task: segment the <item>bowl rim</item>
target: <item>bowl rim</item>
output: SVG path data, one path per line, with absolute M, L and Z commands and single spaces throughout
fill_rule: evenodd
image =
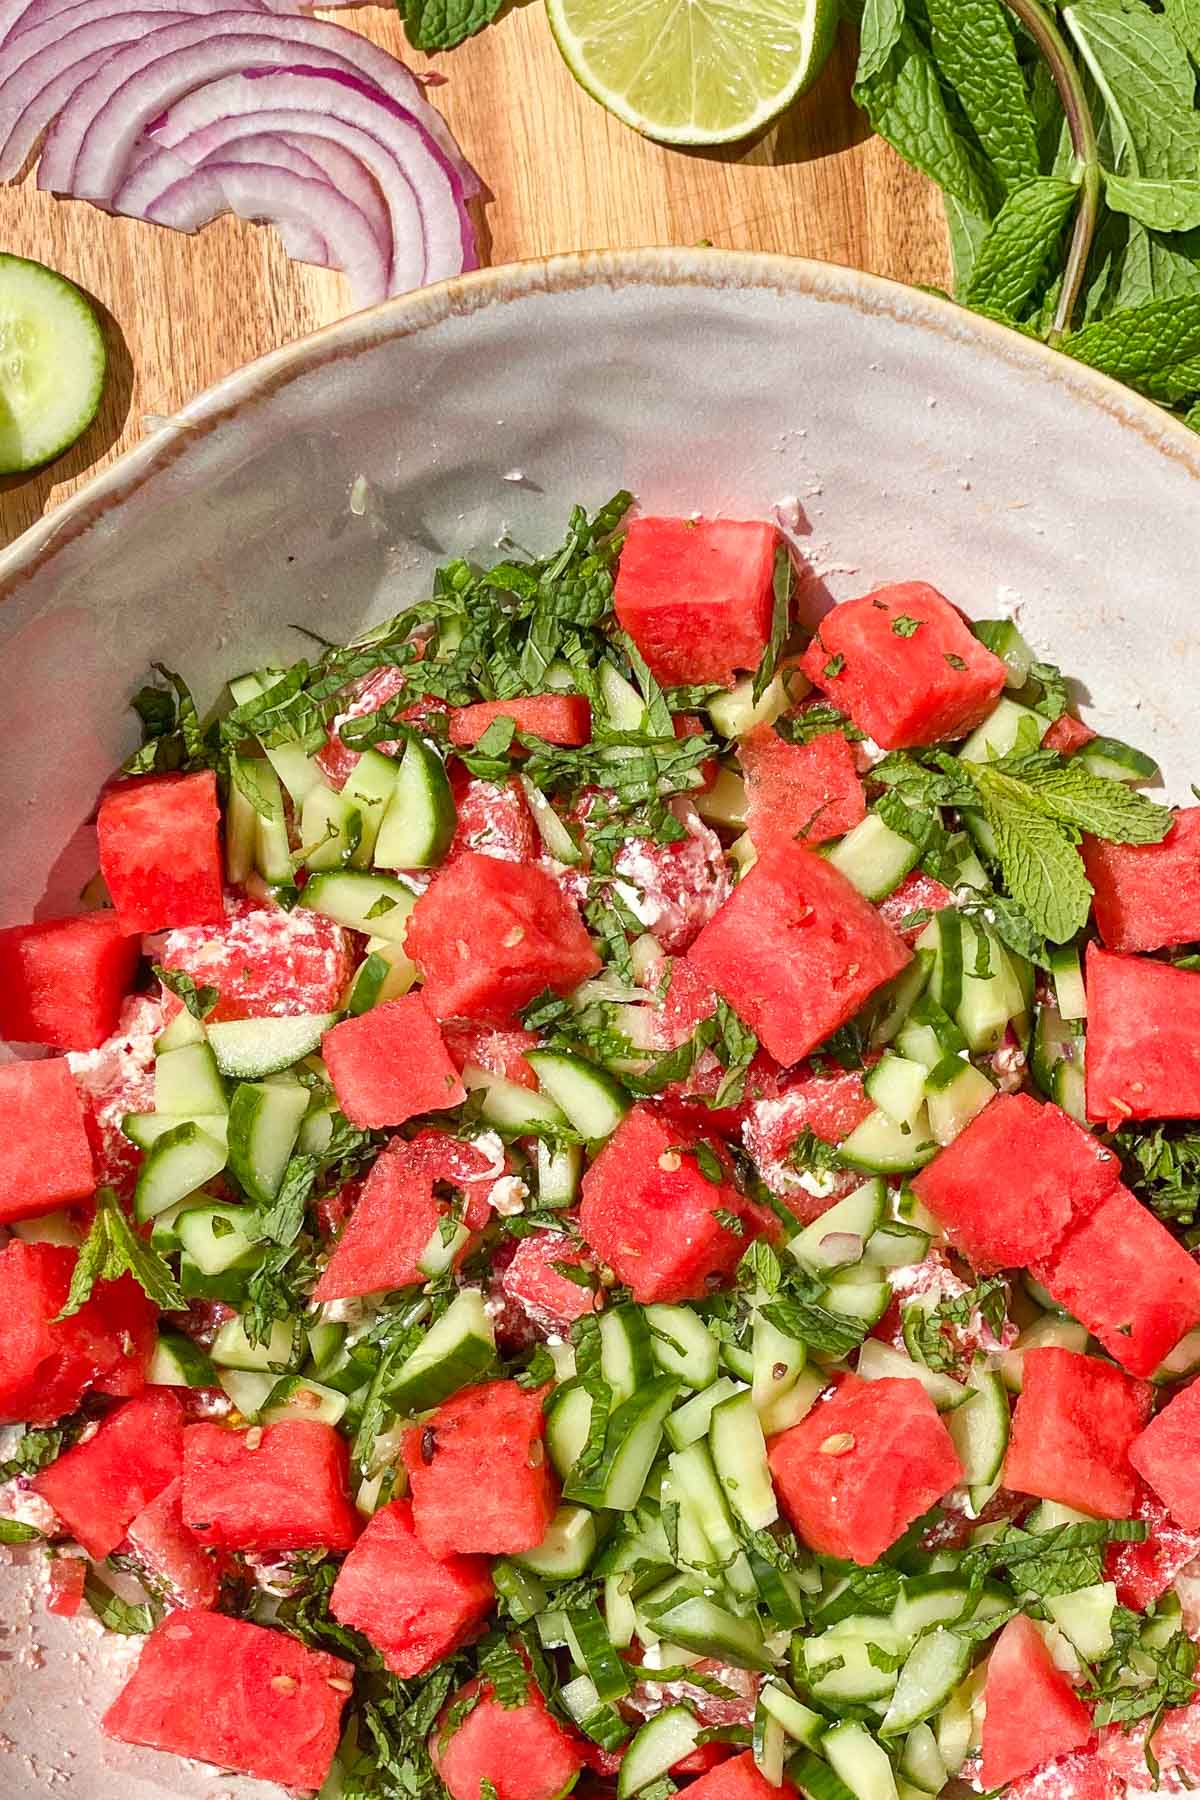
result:
M 146 438 L 97 473 L 0 552 L 0 605 L 140 488 L 233 416 L 317 369 L 498 303 L 598 286 L 643 286 L 762 289 L 803 294 L 971 343 L 1021 371 L 1049 380 L 1074 400 L 1094 406 L 1200 480 L 1200 435 L 1162 408 L 1108 376 L 1007 325 L 964 308 L 943 295 L 843 265 L 774 253 L 702 247 L 689 249 L 651 246 L 553 255 L 485 268 L 397 297 L 339 319 L 235 369 L 195 396 Z

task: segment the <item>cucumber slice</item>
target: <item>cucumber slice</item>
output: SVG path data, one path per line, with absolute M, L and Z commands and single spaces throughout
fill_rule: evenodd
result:
M 225 858 L 228 881 L 232 886 L 244 886 L 256 869 L 257 812 L 235 777 L 230 781 L 225 816 Z M 240 766 L 246 759 L 234 756 L 230 761 Z M 242 771 L 242 783 L 248 783 L 252 778 Z
M 346 1327 L 342 1324 L 322 1322 L 306 1326 L 305 1332 L 308 1348 L 308 1357 L 318 1377 L 339 1360 L 346 1344 Z
M 946 1055 L 957 1054 L 967 1049 L 966 1040 L 956 1022 L 930 993 L 924 993 L 914 1002 L 909 1016 L 896 1039 L 896 1050 L 902 1055 L 932 1068 Z M 933 955 L 928 949 L 917 953 L 923 956 Z
M 887 1193 L 883 1179 L 875 1178 L 864 1183 L 789 1240 L 787 1246 L 789 1253 L 806 1268 L 816 1274 L 827 1276 L 832 1270 L 860 1261 L 867 1241 L 884 1221 Z
M 229 1168 L 249 1197 L 259 1205 L 269 1205 L 278 1193 L 309 1102 L 308 1090 L 298 1084 L 284 1086 L 244 1081 L 234 1090 L 229 1113 Z
M 942 1708 L 967 1672 L 972 1649 L 968 1641 L 951 1630 L 939 1627 L 918 1640 L 902 1668 L 887 1712 L 880 1728 L 881 1737 L 894 1737 L 904 1734 Z
M 263 1258 L 263 1247 L 244 1233 L 248 1209 L 240 1206 L 211 1204 L 182 1212 L 174 1226 L 180 1245 L 203 1274 L 216 1276 L 235 1269 L 253 1269 Z
M 254 859 L 260 874 L 271 884 L 289 884 L 293 878 L 293 868 L 280 782 L 271 764 L 258 758 L 236 757 L 231 766 L 231 775 L 254 814 Z
M 755 1767 L 766 1782 L 778 1790 L 782 1789 L 787 1738 L 781 1724 L 760 1702 L 756 1706 L 752 1729 L 752 1752 Z
M 806 1368 L 785 1392 L 762 1410 L 760 1417 L 764 1436 L 771 1437 L 791 1428 L 809 1413 L 823 1390 L 828 1384 L 828 1377 L 822 1369 Z
M 734 1591 L 749 1599 L 756 1594 L 756 1585 L 739 1540 L 707 1446 L 700 1441 L 670 1455 L 668 1462 L 670 1496 L 681 1506 L 680 1527 L 690 1513 L 698 1528 L 699 1544 L 695 1550 L 686 1554 L 681 1530 L 680 1541 L 680 1560 L 702 1569 L 715 1563 L 723 1566 L 724 1577 Z
M 225 1168 L 227 1155 L 225 1143 L 192 1120 L 180 1123 L 172 1121 L 147 1151 L 139 1173 L 134 1196 L 135 1217 L 142 1223 L 195 1192 Z
M 537 1189 L 539 1204 L 544 1208 L 570 1207 L 576 1200 L 582 1173 L 583 1155 L 582 1145 L 569 1144 L 557 1149 L 539 1139 L 536 1150 Z
M 897 1682 L 896 1670 L 876 1667 L 870 1658 L 868 1644 L 874 1645 L 894 1656 L 908 1648 L 893 1627 L 884 1619 L 851 1617 L 817 1637 L 804 1640 L 802 1654 L 809 1687 L 814 1698 L 826 1703 L 848 1702 L 857 1705 L 889 1699 Z
M 846 1785 L 857 1800 L 897 1800 L 896 1784 L 891 1764 L 886 1752 L 860 1722 L 847 1721 L 833 1727 L 822 1739 L 820 1749 L 830 1766 Z
M 958 1057 L 947 1057 L 929 1072 L 926 1079 L 928 1116 L 931 1133 L 940 1147 L 950 1144 L 996 1095 L 995 1085 L 982 1070 Z
M 288 1420 L 308 1420 L 336 1426 L 345 1414 L 349 1401 L 344 1393 L 303 1376 L 288 1375 L 277 1381 L 259 1411 L 263 1423 L 272 1424 Z
M 299 904 L 317 911 L 348 928 L 403 945 L 409 915 L 416 900 L 415 894 L 399 880 L 373 872 L 350 870 L 335 870 L 316 875 L 305 885 Z
M 788 1770 L 790 1780 L 808 1800 L 857 1800 L 855 1796 L 833 1769 L 811 1747 L 803 1746 L 791 1759 Z
M 721 1376 L 708 1387 L 685 1402 L 669 1415 L 665 1427 L 667 1438 L 674 1448 L 683 1449 L 689 1444 L 707 1436 L 712 1412 L 723 1401 L 745 1390 L 729 1376 Z
M 1018 749 L 1036 750 L 1050 722 L 1032 709 L 1006 697 L 1002 697 L 988 718 L 971 733 L 961 746 L 958 754 L 964 761 L 978 763 L 994 762 Z
M 1159 781 L 1161 772 L 1156 762 L 1150 757 L 1119 740 L 1098 736 L 1082 748 L 1073 759 L 1093 774 L 1134 783 L 1152 783 Z
M 208 1043 L 198 1042 L 157 1053 L 155 1065 L 155 1109 L 158 1113 L 183 1118 L 196 1118 L 225 1115 L 228 1106 L 213 1050 Z
M 696 1391 L 707 1389 L 717 1378 L 719 1352 L 717 1344 L 699 1315 L 689 1307 L 656 1303 L 643 1308 L 650 1333 L 650 1347 L 654 1360 L 662 1371 Z
M 977 639 L 1006 665 L 1008 672 L 1006 687 L 1016 689 L 1023 687 L 1029 678 L 1035 658 L 1033 651 L 1014 623 L 1007 619 L 973 621 L 970 628 Z
M 411 869 L 431 867 L 439 862 L 450 845 L 457 822 L 456 808 L 444 764 L 436 750 L 415 736 L 408 741 L 395 778 L 395 784 L 380 825 L 374 851 L 375 868 Z
M 565 1480 L 581 1454 L 589 1436 L 592 1407 L 592 1398 L 583 1387 L 575 1382 L 568 1382 L 556 1389 L 547 1402 L 545 1428 L 547 1448 L 552 1462 L 560 1478 Z
M 775 1662 L 755 1621 L 735 1615 L 705 1596 L 688 1595 L 656 1613 L 653 1623 L 658 1632 L 671 1643 L 733 1665 L 768 1672 L 775 1668 Z
M 310 789 L 324 780 L 320 765 L 296 743 L 262 748 L 266 757 L 296 806 L 301 806 Z M 268 693 L 284 679 L 284 670 L 265 669 L 232 679 L 228 685 L 236 706 L 241 706 Z
M 335 1013 L 281 1017 L 251 1018 L 216 1022 L 209 1028 L 209 1043 L 220 1073 L 236 1080 L 254 1080 L 286 1069 L 319 1050 L 323 1035 L 335 1024 L 339 1015 Z
M 788 1737 L 797 1743 L 814 1746 L 827 1728 L 828 1721 L 796 1698 L 790 1691 L 774 1680 L 763 1685 L 760 1694 L 760 1702 L 763 1708 L 781 1724 Z
M 880 901 L 892 892 L 916 865 L 920 856 L 919 847 L 889 827 L 877 813 L 869 813 L 827 852 L 827 860 L 843 874 L 864 897 L 872 901 Z
M 949 1778 L 932 1729 L 927 1723 L 920 1723 L 908 1733 L 900 1758 L 899 1772 L 905 1781 L 921 1792 L 932 1796 L 940 1794 Z
M 598 676 L 601 708 L 608 728 L 616 732 L 642 732 L 645 714 L 645 701 L 633 684 L 621 674 L 611 661 L 606 658 L 599 665 Z
M 523 774 L 518 779 L 547 854 L 565 866 L 574 866 L 582 860 L 582 852 L 572 837 L 566 825 L 542 791 Z
M 867 1280 L 863 1271 L 852 1269 L 846 1272 L 846 1278 L 835 1278 L 825 1289 L 823 1302 L 829 1309 L 873 1325 L 883 1317 L 892 1299 L 892 1289 L 889 1282 Z
M 805 1344 L 785 1333 L 765 1316 L 756 1305 L 752 1326 L 752 1366 L 751 1397 L 753 1406 L 760 1416 L 794 1385 L 808 1361 Z M 759 1306 L 767 1296 L 759 1294 Z
M 240 1413 L 249 1420 L 257 1419 L 263 1406 L 276 1385 L 276 1377 L 270 1374 L 221 1367 L 218 1371 L 218 1383 Z
M 495 1333 L 479 1289 L 463 1289 L 426 1335 L 425 1339 L 402 1364 L 388 1386 L 386 1396 L 391 1407 L 402 1416 L 430 1410 L 478 1378 L 491 1366 L 495 1356 Z
M 761 724 L 771 724 L 810 691 L 810 684 L 798 668 L 794 666 L 776 673 L 756 703 L 753 696 L 754 678 L 749 675 L 736 683 L 732 689 L 715 696 L 706 703 L 706 711 L 720 735 L 728 739 L 740 737 Z
M 1089 1335 L 1086 1327 L 1074 1320 L 1063 1316 L 1049 1315 L 1037 1320 L 1019 1335 L 1014 1345 L 1001 1356 L 1000 1371 L 1005 1387 L 1010 1392 L 1021 1393 L 1023 1384 L 1023 1354 L 1026 1349 L 1038 1347 L 1058 1347 L 1081 1353 L 1086 1351 Z
M 509 1560 L 500 1560 L 493 1564 L 492 1575 L 496 1590 L 504 1598 L 509 1615 L 517 1625 L 526 1622 L 545 1610 L 549 1604 L 546 1590 L 538 1579 Z
M 1074 1646 L 1083 1660 L 1089 1663 L 1101 1662 L 1113 1647 L 1113 1616 L 1117 1601 L 1116 1586 L 1111 1582 L 1102 1582 L 1062 1595 L 1048 1597 L 1044 1602 L 1052 1618 Z
M 714 1466 L 727 1502 L 750 1530 L 764 1529 L 778 1518 L 779 1511 L 768 1463 L 763 1428 L 749 1393 L 742 1393 L 720 1403 L 713 1411 L 710 1422 L 709 1440 Z
M 729 846 L 728 855 L 735 867 L 737 881 L 743 879 L 755 865 L 758 859 L 756 849 L 748 832 L 744 832 Z
M 192 1015 L 185 1007 L 181 1007 L 154 1041 L 154 1049 L 156 1057 L 190 1044 L 205 1043 L 207 1036 L 204 1023 Z
M 883 1224 L 868 1240 L 864 1253 L 863 1263 L 873 1268 L 898 1268 L 920 1263 L 928 1253 L 931 1241 L 931 1233 L 910 1224 L 896 1221 Z
M 601 1345 L 601 1371 L 611 1390 L 614 1405 L 619 1405 L 633 1396 L 644 1383 L 652 1378 L 654 1367 L 650 1329 L 644 1312 L 634 1304 L 624 1304 L 601 1314 L 599 1325 Z
M 912 1172 L 924 1166 L 936 1153 L 939 1146 L 933 1137 L 927 1111 L 923 1108 L 908 1128 L 898 1124 L 880 1109 L 876 1109 L 839 1147 L 839 1159 L 849 1167 L 869 1173 L 891 1174 Z
M 179 1263 L 179 1283 L 181 1291 L 189 1301 L 193 1298 L 219 1302 L 235 1309 L 242 1307 L 247 1301 L 250 1279 L 258 1265 L 257 1261 L 244 1264 L 236 1264 L 226 1272 L 213 1275 L 205 1274 L 186 1251 L 181 1251 Z
M 206 1135 L 224 1146 L 227 1140 L 227 1115 L 207 1115 L 194 1120 L 176 1115 L 153 1112 L 124 1115 L 121 1128 L 124 1134 L 141 1149 L 148 1150 L 158 1143 L 160 1139 L 184 1124 L 193 1123 Z
M 610 1641 L 618 1649 L 629 1648 L 637 1632 L 637 1616 L 633 1601 L 623 1584 L 624 1576 L 609 1575 L 604 1578 L 604 1618 Z
M 665 1708 L 640 1728 L 630 1743 L 622 1761 L 617 1784 L 618 1800 L 627 1800 L 667 1774 L 669 1770 L 695 1750 L 703 1727 L 690 1710 L 681 1705 Z
M 585 1671 L 600 1701 L 608 1702 L 628 1694 L 630 1679 L 626 1666 L 609 1639 L 600 1615 L 591 1604 L 571 1606 L 566 1613 L 566 1634 L 573 1661 Z
M 359 818 L 359 838 L 350 858 L 351 867 L 371 868 L 379 832 L 386 809 L 394 793 L 398 776 L 399 766 L 395 759 L 374 748 L 369 748 L 362 753 L 342 788 L 342 797 L 358 810 Z
M 963 1469 L 973 1509 L 978 1512 L 990 1497 L 998 1482 L 1009 1440 L 1010 1416 L 1008 1396 L 1000 1372 L 976 1364 L 968 1375 L 968 1397 L 963 1405 L 955 1410 L 946 1423 Z
M 58 457 L 89 428 L 98 411 L 106 382 L 107 352 L 98 318 L 82 292 L 71 282 L 37 262 L 7 253 L 0 258 L 0 475 L 32 470 Z
M 596 1495 L 599 1504 L 608 1510 L 629 1512 L 638 1504 L 661 1444 L 665 1420 L 679 1392 L 678 1383 L 662 1375 L 645 1382 L 636 1394 L 616 1409 L 609 1422 L 604 1456 L 599 1471 L 583 1484 L 568 1482 L 565 1490 L 567 1498 L 589 1501 Z
M 371 938 L 366 946 L 367 954 L 356 972 L 345 1000 L 346 1011 L 352 1016 L 360 1015 L 375 1005 L 401 997 L 409 992 L 418 978 L 418 971 L 402 945 L 383 938 Z
M 696 794 L 694 802 L 698 813 L 708 824 L 733 830 L 741 830 L 746 825 L 747 809 L 747 793 L 743 777 L 731 769 L 722 767 L 711 787 Z
M 1072 943 L 1060 946 L 1052 946 L 1048 953 L 1048 966 L 1054 986 L 1058 1013 L 1061 1019 L 1067 1021 L 1078 1021 L 1087 1018 L 1087 1000 L 1078 947 Z
M 524 1569 L 551 1580 L 570 1580 L 585 1573 L 595 1553 L 597 1542 L 597 1531 L 594 1516 L 584 1507 L 568 1503 L 559 1507 L 540 1544 L 529 1551 L 511 1556 L 511 1561 Z
M 575 1130 L 587 1141 L 593 1142 L 609 1137 L 632 1104 L 628 1091 L 605 1070 L 579 1056 L 567 1052 L 548 1050 L 531 1050 L 525 1056 L 538 1078 L 539 1086 L 555 1102 Z
M 872 1048 L 880 1048 L 896 1039 L 927 986 L 933 962 L 932 955 L 918 951 L 900 973 L 878 990 L 871 1003 L 870 1012 L 873 1022 L 870 1029 L 870 1043 Z
M 925 1079 L 928 1072 L 925 1064 L 888 1051 L 863 1079 L 864 1090 L 870 1099 L 897 1124 L 911 1126 L 919 1113 L 925 1098 Z
M 220 1328 L 212 1346 L 212 1362 L 224 1369 L 234 1369 L 272 1375 L 272 1383 L 281 1374 L 293 1372 L 298 1367 L 303 1355 L 304 1339 L 300 1321 L 295 1317 L 274 1321 L 267 1340 L 252 1344 L 247 1337 L 241 1318 L 235 1317 L 225 1321 Z
M 468 1091 L 482 1091 L 484 1096 L 481 1108 L 481 1117 L 502 1132 L 517 1136 L 533 1134 L 547 1127 L 557 1131 L 568 1130 L 568 1121 L 563 1111 L 551 1098 L 469 1064 L 462 1071 L 462 1080 Z
M 198 1346 L 180 1333 L 161 1331 L 147 1370 L 146 1381 L 152 1385 L 210 1388 L 217 1385 L 217 1373 L 211 1358 Z
M 63 1247 L 78 1248 L 84 1240 L 84 1232 L 67 1211 L 62 1210 L 29 1219 L 11 1221 L 7 1227 L 15 1237 L 26 1243 L 47 1243 Z
M 337 870 L 347 867 L 360 845 L 363 827 L 362 815 L 358 803 L 322 783 L 311 788 L 303 803 L 300 820 L 300 839 L 305 852 L 305 867 L 314 872 Z
M 1083 1062 L 1081 1057 L 1075 1061 L 1061 1060 L 1055 1069 L 1052 1090 L 1052 1097 L 1057 1105 L 1081 1126 L 1089 1130 L 1094 1128 L 1087 1111 L 1085 1076 Z
M 877 1339 L 867 1339 L 860 1350 L 857 1369 L 860 1379 L 867 1381 L 886 1379 L 908 1379 L 917 1381 L 940 1412 L 963 1407 L 968 1397 L 963 1385 L 941 1372 L 932 1370 Z

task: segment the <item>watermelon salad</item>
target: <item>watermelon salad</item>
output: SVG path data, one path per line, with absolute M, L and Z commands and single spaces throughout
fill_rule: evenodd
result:
M 0 1286 L 0 1537 L 41 1574 L 46 1609 L 145 1640 L 99 1726 L 110 1738 L 339 1800 L 556 1800 L 568 1793 L 705 1800 L 931 1800 L 951 1783 L 1032 1800 L 1093 1800 L 1200 1781 L 1196 1576 L 1200 1520 L 1200 807 L 1171 811 L 1147 795 L 1155 764 L 1076 718 L 1066 683 L 1005 618 L 976 622 L 922 581 L 885 586 L 805 620 L 789 551 L 770 523 L 631 517 L 627 494 L 590 516 L 578 508 L 552 556 L 442 568 L 429 595 L 354 642 L 233 676 L 207 714 L 165 669 L 134 696 L 144 741 L 100 797 L 90 911 L 0 928 Z

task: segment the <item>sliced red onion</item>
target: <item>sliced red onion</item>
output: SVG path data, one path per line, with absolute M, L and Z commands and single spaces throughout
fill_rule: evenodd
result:
M 39 186 L 107 203 L 120 182 L 139 133 L 166 108 L 204 82 L 247 67 L 293 66 L 299 59 L 323 69 L 335 67 L 382 91 L 420 122 L 461 174 L 467 192 L 472 179 L 441 117 L 424 98 L 419 83 L 401 63 L 356 34 L 334 24 L 292 17 L 283 22 L 266 14 L 230 11 L 172 26 L 116 53 L 76 91 L 47 140 L 39 173 Z
M 255 129 L 306 133 L 336 143 L 360 159 L 379 186 L 389 208 L 393 246 L 392 293 L 402 292 L 475 266 L 473 234 L 459 180 L 408 113 L 355 80 L 322 71 L 290 70 L 285 72 L 228 77 L 201 88 L 175 104 L 151 132 L 154 143 L 198 162 L 232 127 L 229 121 L 243 115 Z M 140 215 L 149 197 L 173 178 L 169 165 L 154 169 L 149 162 L 139 166 L 114 199 L 118 209 Z
M 315 230 L 324 238 L 332 264 L 346 272 L 357 307 L 370 306 L 386 296 L 388 264 L 361 212 L 323 181 L 308 180 L 283 168 L 215 162 L 202 169 L 196 169 L 160 196 L 146 215 L 157 222 L 184 231 L 193 231 L 229 210 L 242 218 Z
M 830 1267 L 838 1267 L 856 1262 L 862 1257 L 864 1245 L 861 1235 L 845 1232 L 829 1232 L 819 1239 L 819 1248 L 823 1263 Z
M 275 167 L 288 170 L 309 180 L 327 183 L 326 173 L 319 164 L 296 147 L 262 132 L 238 142 L 226 145 L 208 161 Z M 288 257 L 317 266 L 331 266 L 329 248 L 322 236 L 310 225 L 280 219 L 275 225 Z M 355 204 L 352 194 L 343 195 Z
M 26 0 L 20 5 L 17 0 L 7 0 L 7 5 L 0 5 L 0 44 L 12 41 L 54 18 L 64 32 L 90 22 L 84 8 L 90 5 L 92 18 L 102 16 L 104 10 L 114 16 L 120 9 L 109 3 L 106 9 L 94 5 L 93 0 Z M 279 16 L 299 16 L 305 11 L 298 0 L 238 0 L 245 10 L 269 12 Z M 138 10 L 191 12 L 193 7 L 178 0 L 132 0 Z M 231 0 L 220 0 L 220 9 L 229 10 Z

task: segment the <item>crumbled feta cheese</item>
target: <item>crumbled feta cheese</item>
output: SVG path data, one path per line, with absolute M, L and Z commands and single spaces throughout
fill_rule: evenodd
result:
M 493 1210 L 504 1218 L 522 1214 L 529 1191 L 527 1184 L 516 1176 L 505 1176 L 494 1183 L 489 1192 L 488 1201 Z

